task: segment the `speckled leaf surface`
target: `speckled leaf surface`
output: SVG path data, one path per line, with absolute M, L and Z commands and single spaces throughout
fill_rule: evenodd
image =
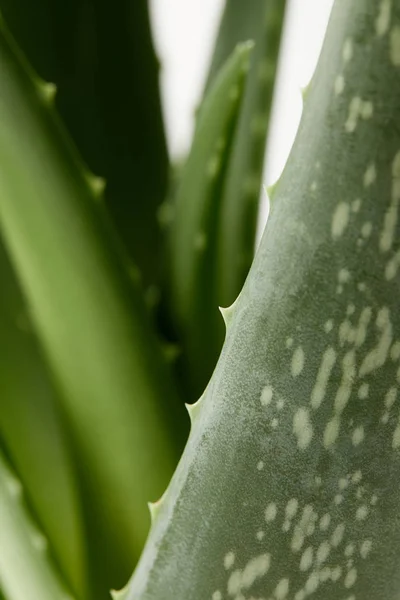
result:
M 400 112 L 400 0 L 336 0 L 319 64 L 306 101 L 300 129 L 289 160 L 276 191 L 274 206 L 259 251 L 242 292 L 229 314 L 227 337 L 218 366 L 202 400 L 191 410 L 193 426 L 187 448 L 155 518 L 151 535 L 126 597 L 132 600 L 275 600 L 398 600 L 400 589 L 400 407 L 398 395 L 400 348 L 399 292 Z

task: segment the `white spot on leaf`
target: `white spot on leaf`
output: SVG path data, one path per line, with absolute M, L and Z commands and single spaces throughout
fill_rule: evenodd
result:
M 335 95 L 339 95 L 343 92 L 345 85 L 345 80 L 343 75 L 341 74 L 339 74 L 336 78 L 334 84 L 334 89 Z
M 276 600 L 284 600 L 287 596 L 289 592 L 289 580 L 286 578 L 282 579 L 281 579 L 276 588 L 274 593 L 275 595 Z
M 224 559 L 224 563 L 225 569 L 229 570 L 233 565 L 235 561 L 235 555 L 233 552 L 229 552 L 225 555 Z
M 294 352 L 292 357 L 291 366 L 291 372 L 293 377 L 296 377 L 300 375 L 304 367 L 305 358 L 304 353 L 304 352 L 301 346 L 299 346 Z
M 260 401 L 263 406 L 267 406 L 271 403 L 273 395 L 273 389 L 271 385 L 266 385 L 263 389 L 261 394 Z
M 364 432 L 364 428 L 363 426 L 359 426 L 353 431 L 352 438 L 352 443 L 354 446 L 358 446 L 363 441 L 365 436 Z
M 336 352 L 331 346 L 324 352 L 315 384 L 311 394 L 311 405 L 314 410 L 319 408 L 325 396 L 328 383 L 332 370 L 336 361 Z
M 374 163 L 372 163 L 367 169 L 364 175 L 363 181 L 364 185 L 364 187 L 368 188 L 370 186 L 376 181 L 376 168 Z
M 352 59 L 353 53 L 353 49 L 352 40 L 349 38 L 347 38 L 344 43 L 342 52 L 342 56 L 343 60 L 346 64 L 348 62 Z
M 272 502 L 273 503 L 268 504 L 268 505 L 265 511 L 265 519 L 267 522 L 271 522 L 276 518 L 277 512 L 277 508 L 276 504 Z
M 309 412 L 307 408 L 301 407 L 296 412 L 293 419 L 293 432 L 297 439 L 297 444 L 298 448 L 302 450 L 306 449 L 309 445 L 312 439 L 313 435 L 313 429 L 310 418 Z
M 387 32 L 389 28 L 390 24 L 391 14 L 391 0 L 381 0 L 379 8 L 379 13 L 377 18 L 375 22 L 375 28 L 377 36 L 380 37 L 384 36 Z
M 350 212 L 348 204 L 344 202 L 340 202 L 337 206 L 334 213 L 332 221 L 331 230 L 332 238 L 337 239 L 342 236 L 349 222 L 349 214 Z

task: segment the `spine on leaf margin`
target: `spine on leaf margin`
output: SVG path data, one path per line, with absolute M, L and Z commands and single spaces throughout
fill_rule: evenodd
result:
M 171 229 L 172 238 L 186 238 L 186 251 L 182 252 L 182 242 L 179 247 L 179 261 L 173 257 L 171 275 L 173 296 L 171 313 L 182 312 L 180 307 L 182 290 L 190 289 L 192 295 L 184 320 L 180 314 L 178 335 L 185 338 L 180 365 L 183 374 L 188 373 L 186 387 L 190 401 L 203 391 L 214 368 L 223 343 L 223 328 L 216 309 L 218 305 L 230 305 L 239 293 L 253 258 L 258 204 L 268 126 L 285 6 L 282 0 L 263 0 L 252 2 L 251 10 L 235 0 L 229 0 L 224 12 L 208 80 L 205 98 L 199 112 L 198 125 L 207 118 L 204 113 L 214 111 L 213 117 L 218 126 L 209 127 L 208 141 L 212 141 L 219 134 L 220 149 L 205 145 L 206 135 L 196 132 L 188 163 L 182 174 L 182 184 L 176 198 L 174 209 L 176 222 Z M 255 45 L 249 60 L 248 75 L 240 86 L 240 101 L 236 101 L 235 117 L 227 120 L 234 102 L 229 102 L 231 83 L 225 75 L 225 88 L 222 82 L 226 64 L 235 47 L 248 39 L 254 39 Z M 216 109 L 212 107 L 211 97 L 216 98 L 216 87 L 221 97 L 226 96 L 225 116 L 218 117 Z M 176 273 L 179 262 L 189 264 L 188 258 L 198 255 L 197 261 L 192 258 L 191 267 L 177 286 Z M 193 214 L 197 214 L 196 227 L 187 228 L 188 214 L 193 225 Z M 210 181 L 205 173 L 210 169 L 215 171 Z M 201 159 L 199 149 L 204 153 Z M 200 263 L 207 266 L 200 269 Z
M 314 593 L 326 600 L 397 600 L 400 586 L 400 319 L 398 307 L 400 288 L 400 102 L 400 0 L 335 1 L 319 63 L 310 88 L 296 141 L 276 191 L 274 207 L 252 269 L 235 307 L 219 363 L 203 398 L 183 456 L 165 496 L 138 567 L 125 597 L 130 600 L 225 600 L 248 597 L 302 600 Z
M 35 0 L 0 0 L 0 9 L 13 35 L 35 70 L 43 78 L 56 84 L 58 89 L 56 107 L 83 158 L 92 171 L 107 179 L 104 201 L 116 227 L 140 272 L 145 285 L 158 283 L 158 272 L 160 260 L 161 238 L 156 216 L 157 209 L 165 196 L 168 170 L 168 159 L 161 110 L 158 79 L 159 65 L 153 49 L 147 0 L 117 0 L 110 9 L 109 4 L 98 0 Z
M 96 543 L 92 546 L 98 553 L 95 569 L 111 588 L 122 584 L 135 562 L 147 533 L 148 523 L 147 500 L 159 496 L 175 465 L 185 431 L 171 379 L 147 316 L 140 292 L 130 281 L 107 220 L 101 218 L 99 203 L 94 200 L 101 198 L 102 180 L 88 176 L 56 116 L 47 94 L 48 87 L 37 81 L 1 22 L 0 37 L 0 79 L 7 82 L 0 99 L 1 121 L 0 163 L 2 167 L 0 189 L 0 227 L 6 247 L 31 311 L 32 321 L 59 390 L 73 440 L 85 496 L 87 517 Z
M 250 9 L 248 4 L 243 4 L 239 10 L 238 0 L 227 3 L 226 16 L 233 11 L 252 13 L 251 24 L 254 33 L 255 47 L 252 55 L 247 83 L 223 186 L 217 237 L 218 241 L 217 256 L 217 299 L 219 305 L 228 306 L 235 300 L 241 289 L 251 266 L 254 255 L 255 237 L 265 152 L 274 87 L 286 4 L 285 0 L 266 0 L 256 3 L 255 8 Z
M 221 70 L 200 109 L 192 147 L 182 173 L 176 196 L 173 201 L 173 220 L 168 231 L 169 255 L 169 300 L 170 312 L 183 347 L 183 371 L 187 373 L 185 381 L 192 395 L 198 396 L 215 364 L 220 350 L 223 330 L 216 302 L 215 262 L 217 244 L 216 233 L 220 210 L 220 193 L 226 167 L 225 158 L 229 153 L 243 96 L 250 55 L 253 44 L 248 42 L 239 45 Z

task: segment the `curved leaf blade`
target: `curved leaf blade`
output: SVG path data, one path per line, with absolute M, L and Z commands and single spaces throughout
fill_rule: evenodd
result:
M 400 586 L 400 494 L 399 315 L 400 175 L 399 38 L 400 2 L 336 0 L 317 70 L 310 87 L 298 136 L 276 191 L 276 201 L 251 272 L 235 306 L 221 357 L 205 396 L 192 411 L 193 427 L 188 445 L 166 495 L 127 597 L 131 600 L 231 599 L 255 597 L 301 600 L 313 594 L 327 600 L 359 599 L 397 600 Z
M 247 5 L 238 9 L 238 2 L 234 0 L 227 4 L 226 19 L 233 18 L 230 13 L 237 11 L 236 20 L 245 11 L 249 14 L 248 18 L 254 31 L 255 48 L 252 56 L 246 88 L 234 141 L 225 179 L 221 203 L 221 211 L 218 234 L 218 301 L 221 306 L 229 306 L 237 297 L 245 281 L 254 257 L 256 230 L 260 193 L 271 110 L 286 3 L 282 0 L 271 0 L 259 2 L 250 11 Z M 242 20 L 246 25 L 246 19 L 242 16 Z
M 104 198 L 109 213 L 129 253 L 140 270 L 145 285 L 157 283 L 161 248 L 161 235 L 156 216 L 157 210 L 166 193 L 168 173 L 168 160 L 159 89 L 159 65 L 153 46 L 147 0 L 117 0 L 112 7 L 97 0 L 38 0 L 33 3 L 29 0 L 0 0 L 0 8 L 13 35 L 35 70 L 45 80 L 54 82 L 58 89 L 56 107 L 83 158 L 93 172 L 108 180 Z
M 250 52 L 252 45 L 247 43 L 238 46 L 220 73 L 200 110 L 191 151 L 184 168 L 173 206 L 174 215 L 169 234 L 170 258 L 170 309 L 185 352 L 185 368 L 192 394 L 198 397 L 214 366 L 221 348 L 223 335 L 216 296 L 216 275 L 215 271 L 217 224 L 219 220 L 221 185 L 224 175 L 224 159 L 228 154 L 243 93 Z
M 130 280 L 113 233 L 100 212 L 102 182 L 87 174 L 57 119 L 43 84 L 36 83 L 2 23 L 0 35 L 0 78 L 5 82 L 0 100 L 0 165 L 1 171 L 0 198 L 0 225 L 6 245 L 31 311 L 33 322 L 60 391 L 82 470 L 82 478 L 91 501 L 87 510 L 96 523 L 97 547 L 101 555 L 99 573 L 104 575 L 110 587 L 118 586 L 134 564 L 147 533 L 148 525 L 147 501 L 158 497 L 175 464 L 184 433 L 174 389 L 139 290 Z
M 86 596 L 88 583 L 87 579 L 86 546 L 80 501 L 75 471 L 62 422 L 58 410 L 58 400 L 36 341 L 22 297 L 4 249 L 0 246 L 0 279 L 1 283 L 0 314 L 0 436 L 23 481 L 28 496 L 70 586 L 82 598 Z
M 29 598 L 33 600 L 73 600 L 50 558 L 46 546 L 46 540 L 34 525 L 21 501 L 21 485 L 11 471 L 2 454 L 0 454 L 0 585 L 6 600 L 25 600 Z

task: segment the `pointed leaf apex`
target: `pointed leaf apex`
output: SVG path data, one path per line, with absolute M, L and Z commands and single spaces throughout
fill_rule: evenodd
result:
M 255 43 L 252 39 L 242 42 L 237 45 L 237 52 L 240 53 L 249 53 L 253 49 L 255 45 L 256 44 Z
M 237 45 L 236 48 L 237 55 L 241 56 L 243 61 L 242 71 L 245 75 L 249 71 L 250 65 L 250 57 L 255 44 L 253 40 L 248 40 Z

